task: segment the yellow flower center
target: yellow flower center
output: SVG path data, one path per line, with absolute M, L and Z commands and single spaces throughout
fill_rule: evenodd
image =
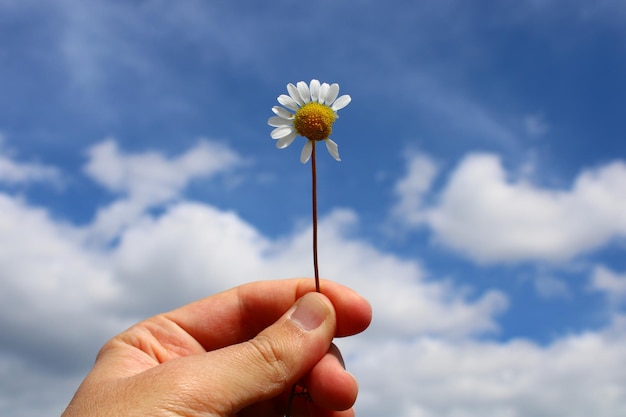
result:
M 332 125 L 336 118 L 335 112 L 328 106 L 315 102 L 309 102 L 298 109 L 295 115 L 294 122 L 295 129 L 298 134 L 311 140 L 320 141 L 328 138 L 332 131 Z

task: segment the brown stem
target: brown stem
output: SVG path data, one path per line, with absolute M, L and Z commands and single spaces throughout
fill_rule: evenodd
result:
M 293 384 L 288 400 L 285 416 L 286 417 L 291 417 L 291 413 L 292 405 L 296 392 L 297 384 Z
M 316 157 L 316 141 L 312 140 L 311 166 L 312 174 L 312 218 L 313 240 L 313 259 L 315 283 L 315 288 L 316 292 L 320 292 L 318 259 L 317 226 L 317 190 Z M 293 384 L 288 400 L 285 416 L 290 417 L 291 415 L 293 401 L 296 395 L 297 384 Z
M 320 290 L 319 277 L 317 241 L 317 197 L 316 152 L 316 141 L 311 141 L 312 143 L 311 165 L 312 169 L 312 217 L 313 239 L 313 256 L 314 272 L 316 292 L 321 292 Z

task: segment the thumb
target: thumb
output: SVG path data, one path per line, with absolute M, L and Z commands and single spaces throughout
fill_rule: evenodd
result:
M 218 350 L 210 353 L 212 365 L 217 365 L 218 369 L 212 368 L 211 372 L 216 376 L 219 371 L 219 393 L 214 392 L 212 408 L 220 415 L 231 415 L 252 404 L 275 397 L 286 391 L 309 371 L 328 351 L 336 331 L 336 318 L 334 309 L 330 301 L 321 293 L 308 293 L 298 300 L 295 305 L 276 322 L 249 341 Z

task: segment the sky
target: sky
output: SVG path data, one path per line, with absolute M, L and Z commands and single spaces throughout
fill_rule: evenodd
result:
M 276 149 L 267 120 L 287 84 L 314 79 L 335 84 L 352 99 L 332 128 L 343 161 L 337 163 L 325 151 L 317 153 L 320 275 L 355 289 L 373 304 L 374 321 L 364 334 L 336 341 L 361 389 L 355 410 L 361 417 L 613 417 L 626 414 L 626 113 L 626 3 L 609 0 L 535 0 L 309 1 L 256 1 L 0 0 L 0 415 L 18 417 L 60 416 L 105 341 L 137 321 L 245 282 L 312 275 L 310 167 L 299 162 L 302 137 L 285 149 Z

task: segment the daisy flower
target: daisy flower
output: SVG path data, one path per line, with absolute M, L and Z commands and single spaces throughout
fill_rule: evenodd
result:
M 300 162 L 305 163 L 310 159 L 314 141 L 324 141 L 329 152 L 335 160 L 340 161 L 338 146 L 330 137 L 334 121 L 338 118 L 337 111 L 347 106 L 352 98 L 348 95 L 338 96 L 340 86 L 336 83 L 330 85 L 326 83 L 320 84 L 319 80 L 313 79 L 308 86 L 303 80 L 296 85 L 290 84 L 286 85 L 289 95 L 281 94 L 277 100 L 283 107 L 275 105 L 272 109 L 275 115 L 268 120 L 268 124 L 275 128 L 271 133 L 271 137 L 277 141 L 276 146 L 280 149 L 285 148 L 291 144 L 298 135 L 307 139 L 301 153 Z

